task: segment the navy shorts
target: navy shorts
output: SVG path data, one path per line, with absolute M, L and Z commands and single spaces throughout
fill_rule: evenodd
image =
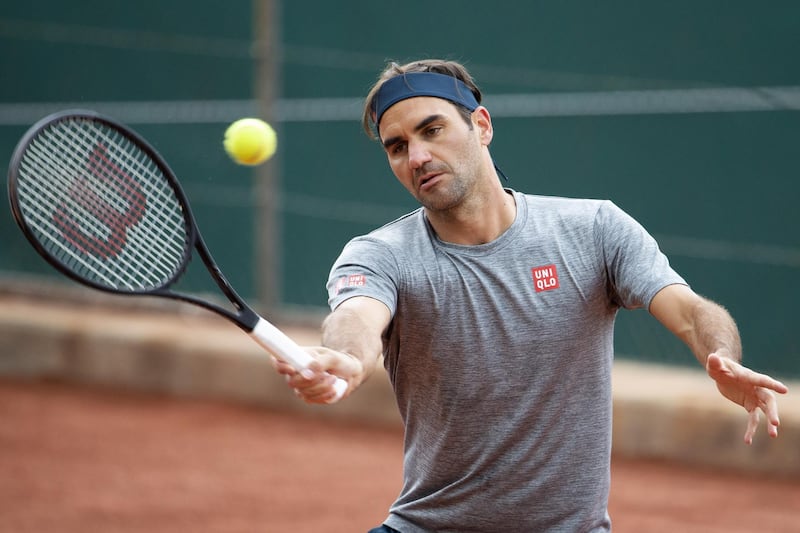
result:
M 385 525 L 381 525 L 381 526 L 372 529 L 367 533 L 400 533 L 399 531 L 390 527 Z

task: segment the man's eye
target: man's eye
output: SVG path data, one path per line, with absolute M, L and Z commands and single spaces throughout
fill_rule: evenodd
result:
M 431 127 L 426 130 L 426 135 L 429 136 L 434 136 L 438 134 L 442 130 L 442 126 L 433 126 L 435 127 Z
M 406 147 L 406 143 L 398 143 L 394 145 L 393 145 L 391 149 L 391 153 L 394 154 L 399 154 L 404 152 Z

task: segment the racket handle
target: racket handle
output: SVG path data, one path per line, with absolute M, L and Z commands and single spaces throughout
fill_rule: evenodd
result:
M 288 363 L 298 371 L 307 369 L 314 360 L 310 355 L 279 329 L 263 318 L 259 318 L 250 335 L 259 344 L 280 359 Z M 336 394 L 334 402 L 339 400 L 344 394 L 348 386 L 347 381 L 337 377 L 334 386 Z

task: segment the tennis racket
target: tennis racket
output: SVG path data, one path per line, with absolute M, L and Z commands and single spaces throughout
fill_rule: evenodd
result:
M 173 172 L 153 147 L 125 125 L 91 111 L 67 110 L 47 116 L 32 126 L 18 143 L 10 162 L 8 187 L 12 213 L 23 233 L 39 254 L 59 271 L 75 281 L 96 289 L 117 294 L 166 297 L 198 305 L 232 321 L 275 356 L 301 371 L 308 368 L 314 359 L 281 331 L 249 307 L 226 280 L 203 241 L 186 196 Z M 231 303 L 233 311 L 206 300 L 173 289 L 195 253 L 201 258 L 214 281 Z M 335 388 L 338 400 L 347 388 L 347 382 L 337 377 Z

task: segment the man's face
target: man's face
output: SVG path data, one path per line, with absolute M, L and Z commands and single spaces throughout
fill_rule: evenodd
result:
M 432 97 L 414 97 L 399 102 L 388 109 L 382 116 L 379 133 L 392 171 L 405 188 L 425 207 L 433 211 L 447 210 L 459 205 L 478 180 L 483 169 L 484 125 L 473 116 L 471 126 L 465 122 L 455 105 L 443 99 Z

